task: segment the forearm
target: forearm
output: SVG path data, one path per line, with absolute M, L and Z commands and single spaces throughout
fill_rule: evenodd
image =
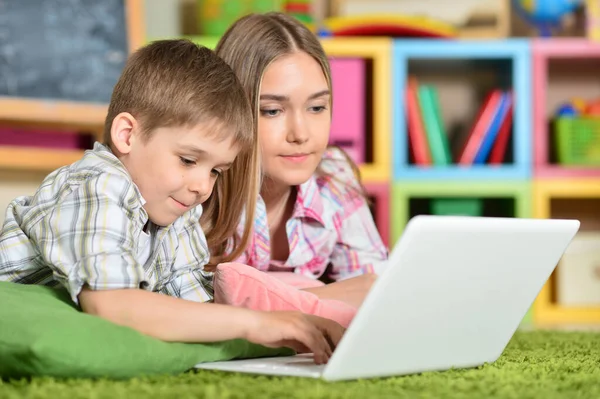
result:
M 86 288 L 80 293 L 79 298 L 82 309 L 87 313 L 101 317 L 114 323 L 132 328 L 142 333 L 165 341 L 188 342 L 212 342 L 246 337 L 249 326 L 254 320 L 254 312 L 246 309 L 210 303 L 199 303 L 137 289 L 128 289 L 104 291 L 93 291 Z
M 341 301 L 355 307 L 359 307 L 370 290 L 377 277 L 375 274 L 368 273 L 363 275 L 332 283 L 324 286 L 308 288 L 303 290 L 313 293 L 321 299 L 333 299 Z

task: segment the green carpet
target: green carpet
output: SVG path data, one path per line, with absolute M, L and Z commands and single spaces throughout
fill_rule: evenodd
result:
M 206 371 L 192 371 L 179 376 L 145 378 L 123 381 L 97 380 L 59 380 L 47 378 L 0 382 L 0 398 L 107 398 L 111 399 L 130 398 L 261 398 L 388 398 L 570 398 L 600 398 L 600 333 L 533 331 L 529 332 L 520 331 L 514 336 L 505 352 L 496 363 L 475 369 L 452 371 L 382 379 L 334 383 L 298 378 L 277 378 Z

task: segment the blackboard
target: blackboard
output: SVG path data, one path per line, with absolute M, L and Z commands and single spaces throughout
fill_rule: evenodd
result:
M 113 89 L 124 66 L 128 53 L 128 45 L 125 0 L 0 0 L 0 96 L 98 103 L 108 103 Z

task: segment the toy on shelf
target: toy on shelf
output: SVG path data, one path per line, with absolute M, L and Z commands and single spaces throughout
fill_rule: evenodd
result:
M 311 12 L 311 0 L 290 0 L 288 1 L 283 1 L 283 11 L 288 14 L 294 17 L 305 24 L 310 29 L 314 31 L 315 27 L 315 22 L 313 16 Z
M 391 16 L 400 15 L 404 17 L 421 18 L 427 23 L 433 21 L 450 25 L 456 31 L 456 35 L 462 38 L 476 39 L 505 38 L 509 35 L 510 21 L 510 0 L 462 0 L 458 1 L 438 0 L 329 0 L 331 5 L 329 15 L 339 17 L 361 17 L 365 15 L 380 15 Z
M 541 36 L 546 37 L 552 36 L 552 30 L 560 27 L 564 18 L 574 12 L 583 2 L 583 0 L 512 0 L 513 6 L 519 15 L 524 18 L 527 22 L 532 24 L 538 28 Z
M 555 142 L 557 150 L 557 156 L 558 162 L 565 166 L 590 166 L 595 167 L 600 166 L 600 99 L 595 99 L 588 101 L 579 98 L 575 98 L 568 102 L 561 104 L 557 109 L 555 113 Z
M 209 36 L 219 36 L 223 35 L 229 26 L 238 19 L 245 15 L 252 13 L 263 13 L 271 11 L 282 11 L 282 0 L 200 0 L 197 8 L 202 34 Z
M 600 98 L 595 99 L 588 101 L 581 98 L 572 98 L 571 100 L 562 104 L 558 106 L 554 116 L 559 117 L 583 117 L 600 118 Z
M 394 14 L 387 15 L 383 14 L 366 14 L 364 15 L 342 16 L 332 17 L 325 19 L 319 33 L 322 36 L 381 36 L 404 37 L 447 38 L 452 38 L 456 37 L 458 33 L 454 26 L 428 17 Z
M 222 36 L 230 25 L 243 16 L 253 13 L 264 13 L 274 11 L 284 12 L 294 17 L 303 23 L 311 30 L 315 31 L 315 20 L 313 16 L 313 6 L 311 0 L 198 0 L 198 17 L 201 31 L 203 35 L 219 37 Z

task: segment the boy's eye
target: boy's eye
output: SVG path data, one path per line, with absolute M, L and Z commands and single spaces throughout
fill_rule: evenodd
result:
M 196 164 L 196 162 L 194 160 L 183 157 L 179 157 L 181 162 L 184 166 L 192 166 Z
M 260 112 L 262 116 L 273 117 L 278 115 L 281 111 L 278 109 L 261 109 Z

